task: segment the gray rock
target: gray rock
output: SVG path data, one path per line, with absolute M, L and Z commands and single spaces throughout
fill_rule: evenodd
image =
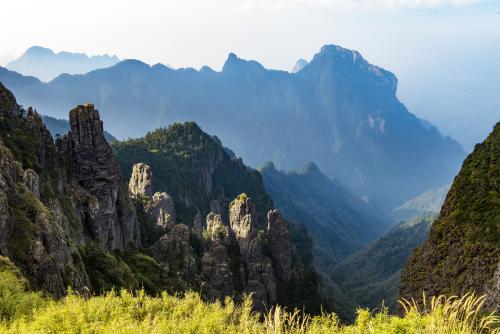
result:
M 272 265 L 271 260 L 263 255 L 261 242 L 258 237 L 256 229 L 255 206 L 252 200 L 246 197 L 246 195 L 241 195 L 230 203 L 229 217 L 231 230 L 234 234 L 239 247 L 242 260 L 246 272 L 247 280 L 245 290 L 247 294 L 252 295 L 253 305 L 257 311 L 265 311 L 266 307 L 275 303 L 277 298 L 275 274 Z
M 129 244 L 140 245 L 139 225 L 136 218 L 134 206 L 128 194 L 128 190 L 111 148 L 104 136 L 103 126 L 98 113 L 91 104 L 78 106 L 70 112 L 70 121 L 71 131 L 58 143 L 58 147 L 62 154 L 69 160 L 69 164 L 75 170 L 82 198 L 79 207 L 81 219 L 90 235 L 90 239 L 94 240 L 103 246 L 110 249 L 118 248 L 123 249 Z
M 36 198 L 40 199 L 39 178 L 38 174 L 33 170 L 31 169 L 25 169 L 23 177 L 23 181 L 26 186 L 33 194 Z
M 202 270 L 201 277 L 204 283 L 202 292 L 210 299 L 217 299 L 222 300 L 226 297 L 234 295 L 235 291 L 233 283 L 233 275 L 230 268 L 230 259 L 226 248 L 218 242 L 214 242 L 207 253 L 205 253 L 202 258 Z
M 486 309 L 492 310 L 496 312 L 500 312 L 500 262 L 491 281 L 485 290 L 487 298 L 486 297 L 485 305 Z
M 149 198 L 153 196 L 152 179 L 153 175 L 152 174 L 151 167 L 143 163 L 138 163 L 133 165 L 131 178 L 129 182 L 129 192 L 134 196 L 141 196 Z
M 277 277 L 281 282 L 289 282 L 292 276 L 292 246 L 288 226 L 282 218 L 278 210 L 276 209 L 268 211 L 268 243 L 271 256 L 274 264 Z
M 157 225 L 168 231 L 175 225 L 176 214 L 175 209 L 174 200 L 170 195 L 165 192 L 156 192 L 151 199 L 147 202 L 145 206 L 145 210 L 151 217 L 155 223 Z
M 170 232 L 159 239 L 152 248 L 153 255 L 156 260 L 167 266 L 171 272 L 175 272 L 187 282 L 195 285 L 197 277 L 197 271 L 193 248 L 190 244 L 190 234 L 189 227 L 184 224 L 178 224 L 172 227 Z
M 198 208 L 195 216 L 193 220 L 192 233 L 198 237 L 200 239 L 202 238 L 203 226 L 203 224 L 200 211 L 199 212 Z

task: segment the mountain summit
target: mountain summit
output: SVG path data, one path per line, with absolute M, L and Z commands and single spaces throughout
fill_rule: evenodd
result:
M 79 53 L 61 52 L 55 53 L 50 49 L 38 46 L 34 46 L 27 49 L 21 57 L 8 63 L 6 67 L 21 74 L 34 76 L 43 81 L 50 81 L 59 75 L 64 73 L 75 74 L 83 74 L 95 69 L 109 67 L 119 62 L 119 59 L 115 55 L 111 56 L 107 55 L 91 56 L 90 57 L 83 53 Z

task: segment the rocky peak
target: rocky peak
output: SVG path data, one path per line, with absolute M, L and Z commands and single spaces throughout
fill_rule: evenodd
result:
M 238 240 L 244 240 L 247 238 L 252 236 L 256 224 L 255 219 L 255 205 L 252 200 L 245 195 L 246 194 L 242 194 L 230 203 L 230 220 L 231 228 L 235 235 Z
M 174 201 L 170 195 L 165 192 L 156 192 L 151 199 L 147 202 L 145 206 L 145 210 L 151 217 L 157 226 L 161 227 L 165 230 L 169 230 L 175 225 L 176 215 Z
M 275 209 L 268 212 L 268 225 L 267 229 L 268 235 L 268 242 L 270 253 L 275 265 L 275 271 L 279 280 L 283 282 L 287 282 L 291 279 L 292 273 L 292 247 L 289 230 L 287 225 L 281 216 L 279 210 Z
M 303 59 L 299 59 L 296 63 L 291 73 L 297 73 L 302 70 L 306 65 L 307 67 L 308 62 L 307 61 Z
M 103 127 L 99 114 L 92 104 L 83 104 L 70 111 L 70 122 L 71 130 L 68 135 L 58 140 L 57 145 L 63 156 L 69 161 L 68 165 L 75 171 L 78 182 L 82 189 L 84 201 L 83 206 L 91 210 L 87 213 L 82 209 L 82 220 L 92 239 L 110 249 L 123 248 L 130 243 L 138 245 L 140 243 L 138 222 L 136 218 L 134 207 L 128 193 L 127 187 L 110 146 L 105 139 Z
M 253 201 L 244 194 L 242 194 L 231 202 L 229 216 L 231 229 L 235 236 L 239 247 L 247 279 L 246 284 L 246 293 L 251 294 L 256 310 L 263 311 L 267 306 L 276 302 L 277 295 L 275 275 L 271 260 L 263 255 L 262 245 L 255 228 L 256 224 L 255 207 Z
M 212 241 L 221 243 L 224 241 L 228 244 L 229 232 L 228 227 L 224 225 L 222 219 L 221 215 L 210 211 L 206 218 L 206 230 Z
M 133 165 L 131 178 L 129 184 L 129 192 L 134 196 L 138 196 L 151 197 L 153 194 L 152 172 L 151 167 L 143 163 L 138 163 Z

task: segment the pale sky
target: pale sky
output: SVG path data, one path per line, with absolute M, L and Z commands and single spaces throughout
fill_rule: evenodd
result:
M 151 64 L 160 62 L 176 67 L 199 67 L 207 65 L 219 70 L 229 52 L 235 52 L 240 57 L 259 61 L 267 68 L 290 70 L 298 58 L 309 60 L 325 44 L 335 44 L 360 51 L 366 59 L 395 73 L 400 81 L 398 95 L 412 112 L 433 122 L 446 134 L 450 134 L 470 147 L 470 142 L 480 140 L 500 117 L 500 0 L 214 0 L 210 1 L 180 0 L 105 1 L 101 0 L 73 1 L 43 0 L 2 0 L 0 15 L 0 65 L 21 54 L 30 46 L 39 45 L 58 51 L 84 52 L 90 54 L 115 54 L 121 58 L 136 58 Z

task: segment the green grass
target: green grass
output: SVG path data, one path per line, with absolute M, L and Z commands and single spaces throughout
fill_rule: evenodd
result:
M 116 334 L 135 333 L 226 333 L 299 334 L 342 333 L 346 334 L 385 333 L 403 334 L 408 333 L 458 334 L 499 333 L 499 317 L 492 315 L 486 315 L 480 312 L 484 299 L 466 295 L 463 299 L 442 297 L 432 299 L 424 310 L 411 303 L 404 303 L 406 312 L 404 317 L 390 315 L 384 310 L 374 313 L 367 310 L 358 310 L 356 321 L 351 325 L 342 325 L 334 313 L 325 313 L 315 317 L 303 316 L 299 311 L 289 312 L 279 307 L 274 308 L 262 317 L 252 312 L 250 297 L 238 304 L 228 298 L 223 302 L 208 303 L 203 301 L 198 293 L 190 292 L 181 297 L 170 295 L 164 292 L 155 297 L 147 295 L 143 289 L 134 293 L 126 290 L 111 291 L 103 295 L 87 298 L 71 292 L 65 297 L 59 300 L 48 299 L 37 293 L 27 291 L 23 280 L 7 265 L 0 265 L 0 333 L 111 333 Z

